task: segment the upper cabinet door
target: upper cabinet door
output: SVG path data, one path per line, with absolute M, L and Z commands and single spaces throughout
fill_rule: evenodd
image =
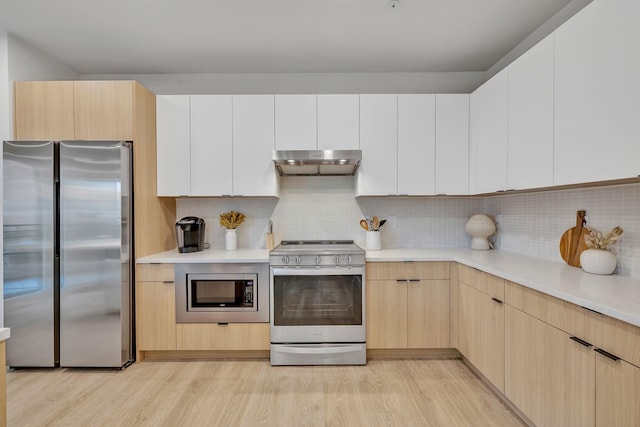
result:
M 189 95 L 157 95 L 156 100 L 157 159 L 157 196 L 185 196 L 190 195 L 190 172 L 191 167 L 190 160 L 190 102 Z
M 555 31 L 555 105 L 554 184 L 559 185 L 639 176 L 640 172 L 640 51 L 637 44 L 640 39 L 640 2 L 628 0 L 596 0 L 588 5 Z
M 357 195 L 397 195 L 397 95 L 382 94 L 384 95 L 360 95 L 360 147 L 362 151 L 362 159 L 357 176 Z
M 82 140 L 116 140 L 133 141 L 133 121 L 134 89 L 132 81 L 75 81 L 74 86 L 75 132 L 75 139 Z
M 75 140 L 73 96 L 73 81 L 25 81 L 23 82 L 15 82 L 14 91 L 14 139 L 19 140 Z
M 478 96 L 477 91 L 469 94 L 469 173 L 469 194 L 474 194 L 478 193 L 477 186 L 477 152 L 478 148 L 477 133 L 477 124 L 478 120 L 477 105 L 477 100 Z
M 219 196 L 232 195 L 232 95 L 190 95 L 190 119 L 191 138 L 190 148 L 191 181 L 190 196 Z
M 316 95 L 275 95 L 275 142 L 277 150 L 313 150 L 317 149 L 317 124 Z
M 543 40 L 520 57 L 508 67 L 509 90 L 508 113 L 509 132 L 508 147 L 508 189 L 522 189 L 553 186 L 553 119 L 554 87 L 553 56 L 554 50 L 553 34 Z
M 359 95 L 346 94 L 332 95 L 317 95 L 318 125 L 318 150 L 356 150 L 360 148 L 359 111 Z
M 398 95 L 397 106 L 398 127 L 397 152 L 398 159 L 397 192 L 402 195 L 430 195 L 435 193 L 435 106 L 435 95 L 423 94 L 412 94 L 410 95 Z
M 278 183 L 272 156 L 272 152 L 274 148 L 274 95 L 234 95 L 233 100 L 233 194 L 245 196 L 278 196 Z
M 476 104 L 476 136 L 477 140 L 476 165 L 477 193 L 486 193 L 505 190 L 507 185 L 507 153 L 508 131 L 508 86 L 507 71 L 503 70 L 488 81 L 475 91 L 477 95 Z
M 435 157 L 435 194 L 464 195 L 469 194 L 469 123 L 470 111 L 468 94 L 436 94 L 436 102 L 435 132 L 436 136 Z

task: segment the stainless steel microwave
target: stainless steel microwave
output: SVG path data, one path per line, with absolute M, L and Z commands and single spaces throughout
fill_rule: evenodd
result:
M 176 264 L 176 279 L 175 283 L 176 297 L 176 322 L 181 323 L 208 323 L 247 322 L 269 322 L 269 272 L 267 263 L 246 264 L 230 263 L 204 264 Z

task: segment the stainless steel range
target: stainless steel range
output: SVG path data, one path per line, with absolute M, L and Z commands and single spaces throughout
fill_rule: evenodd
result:
M 284 241 L 270 252 L 271 299 L 270 303 L 271 341 L 271 365 L 334 365 L 341 364 L 366 365 L 365 269 L 365 251 L 350 241 L 336 241 Z

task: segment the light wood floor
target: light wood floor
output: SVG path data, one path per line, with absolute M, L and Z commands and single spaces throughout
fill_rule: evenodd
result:
M 18 370 L 7 373 L 8 417 L 9 426 L 331 426 L 521 426 L 520 421 L 458 360 L 372 360 L 365 366 L 325 367 L 271 367 L 268 361 L 220 361 L 146 362 L 135 364 L 123 371 L 85 370 Z

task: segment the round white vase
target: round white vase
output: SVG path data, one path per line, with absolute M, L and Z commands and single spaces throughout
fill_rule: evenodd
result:
M 366 242 L 365 240 L 366 248 L 367 250 L 371 250 L 373 251 L 377 250 L 381 250 L 381 235 L 380 231 L 366 231 Z
M 587 249 L 582 252 L 580 256 L 580 262 L 582 269 L 586 272 L 594 274 L 607 275 L 611 274 L 615 270 L 617 262 L 615 254 L 604 249 Z
M 225 235 L 225 250 L 231 251 L 232 250 L 236 250 L 237 248 L 237 238 L 236 229 L 227 229 Z
M 496 233 L 496 224 L 490 216 L 483 214 L 474 214 L 469 219 L 465 225 L 465 230 L 472 238 L 470 248 L 477 250 L 487 250 L 491 249 L 491 245 L 488 240 L 489 237 Z

